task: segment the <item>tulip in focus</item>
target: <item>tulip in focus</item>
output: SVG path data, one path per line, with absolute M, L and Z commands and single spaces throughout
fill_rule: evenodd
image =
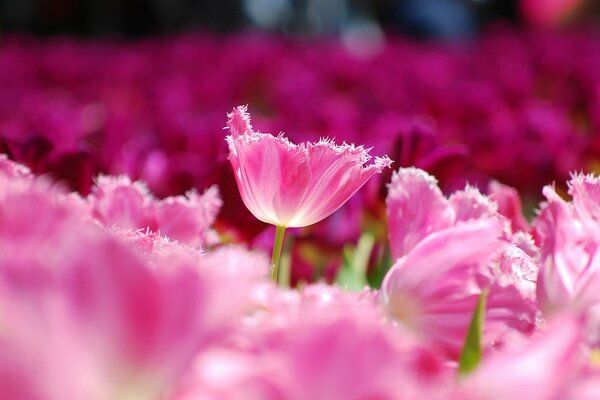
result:
M 304 227 L 321 221 L 339 208 L 373 176 L 392 164 L 388 157 L 376 157 L 374 163 L 365 165 L 371 159 L 365 147 L 344 144 L 337 146 L 331 140 L 323 139 L 315 143 L 307 142 L 295 145 L 282 135 L 276 136 L 253 131 L 246 108 L 240 105 L 229 114 L 228 127 L 231 133 L 227 138 L 230 153 L 229 157 L 243 202 L 256 218 L 277 227 L 273 256 L 273 279 L 277 282 L 279 258 L 285 229 L 289 227 Z

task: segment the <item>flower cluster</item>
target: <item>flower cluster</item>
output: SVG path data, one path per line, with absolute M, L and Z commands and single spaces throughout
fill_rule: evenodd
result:
M 549 187 L 544 190 L 547 199 L 531 227 L 514 214 L 520 200 L 510 188 L 496 185 L 490 197 L 469 186 L 445 198 L 433 177 L 416 168 L 399 168 L 393 175 L 387 197 L 389 235 L 394 263 L 380 290 L 368 289 L 352 292 L 321 284 L 309 284 L 296 291 L 278 287 L 268 279 L 269 262 L 263 253 L 220 243 L 211 228 L 221 204 L 217 188 L 158 201 L 143 184 L 123 177 L 100 176 L 87 197 L 67 192 L 44 177 L 36 177 L 25 167 L 0 156 L 0 392 L 4 397 L 24 400 L 83 399 L 332 399 L 504 399 L 508 398 L 559 399 L 595 398 L 599 394 L 600 370 L 597 354 L 600 299 L 598 295 L 600 178 L 574 174 L 569 184 L 572 201 L 563 200 Z M 457 378 L 458 360 L 478 298 L 484 291 L 489 293 L 483 333 L 483 360 L 473 373 Z
M 600 43 L 597 32 L 524 32 L 500 29 L 489 32 L 476 42 L 455 46 L 428 44 L 390 37 L 381 51 L 369 59 L 359 58 L 336 41 L 296 42 L 261 35 L 220 37 L 203 34 L 125 42 L 103 40 L 90 42 L 64 38 L 38 39 L 5 36 L 0 44 L 0 150 L 38 173 L 50 173 L 84 195 L 90 192 L 93 178 L 100 173 L 140 178 L 160 198 L 219 183 L 225 203 L 217 225 L 247 240 L 265 228 L 254 221 L 242 206 L 227 160 L 227 146 L 222 142 L 223 111 L 247 103 L 254 112 L 254 125 L 261 131 L 273 132 L 284 126 L 293 141 L 315 141 L 323 133 L 339 142 L 360 143 L 389 155 L 397 166 L 416 166 L 436 176 L 445 192 L 462 188 L 466 181 L 484 188 L 490 177 L 516 188 L 527 200 L 528 209 L 538 200 L 541 187 L 551 181 L 565 182 L 570 171 L 597 169 L 600 125 Z M 322 243 L 340 244 L 358 238 L 363 208 L 375 215 L 386 192 L 375 182 L 342 211 L 349 227 L 343 233 L 324 224 L 314 232 Z

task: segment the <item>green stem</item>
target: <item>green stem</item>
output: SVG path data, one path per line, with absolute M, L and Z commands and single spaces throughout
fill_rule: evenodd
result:
M 279 277 L 279 268 L 283 242 L 284 238 L 284 235 L 286 227 L 284 226 L 276 226 L 276 233 L 274 243 L 271 263 L 272 267 L 272 278 L 275 283 L 278 283 Z

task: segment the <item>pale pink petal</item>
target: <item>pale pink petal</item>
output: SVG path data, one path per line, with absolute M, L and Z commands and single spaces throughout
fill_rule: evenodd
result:
M 569 187 L 569 193 L 573 199 L 572 203 L 575 211 L 584 223 L 589 223 L 598 224 L 600 220 L 600 178 L 592 175 L 574 174 L 568 183 Z
M 496 255 L 505 247 L 501 237 L 504 225 L 497 219 L 482 219 L 462 223 L 450 228 L 431 234 L 417 245 L 408 255 L 398 260 L 386 276 L 382 288 L 382 299 L 389 314 L 404 325 L 427 338 L 440 347 L 452 358 L 457 357 L 463 342 L 477 300 L 483 289 L 490 286 L 492 282 L 492 272 L 488 265 Z
M 543 207 L 533 225 L 536 233 L 541 240 L 540 254 L 541 260 L 540 270 L 537 283 L 537 294 L 540 305 L 545 313 L 550 313 L 567 307 L 573 297 L 578 278 L 590 261 L 590 255 L 586 250 L 586 243 L 589 239 L 586 234 L 581 223 L 574 218 L 571 206 L 547 190 L 551 197 L 551 201 Z
M 434 232 L 450 227 L 454 224 L 454 211 L 439 189 L 435 178 L 416 168 L 402 168 L 393 174 L 392 180 L 388 187 L 388 194 L 386 201 L 388 216 L 389 238 L 392 255 L 395 259 L 405 255 L 427 236 Z
M 279 357 L 273 356 L 265 356 L 259 357 L 253 353 L 240 351 L 236 349 L 220 348 L 214 348 L 200 354 L 195 361 L 189 376 L 173 396 L 169 397 L 170 400 L 188 400 L 207 399 L 234 400 L 238 399 L 257 400 L 282 400 L 286 398 L 286 389 L 284 385 L 285 365 Z
M 590 258 L 585 268 L 579 276 L 573 290 L 574 294 L 572 301 L 572 305 L 578 309 L 586 309 L 600 304 L 600 243 L 597 242 L 593 244 L 588 244 L 588 249 L 591 253 Z
M 218 243 L 218 237 L 211 227 L 215 220 L 222 203 L 216 186 L 209 188 L 201 196 L 193 189 L 184 196 L 169 197 L 159 201 L 151 195 L 145 185 L 139 181 L 133 182 L 127 177 L 116 177 L 100 176 L 88 200 L 90 207 L 95 218 L 107 227 L 116 227 L 120 229 L 147 230 L 160 233 L 174 240 L 194 246 L 202 246 L 212 245 Z
M 397 262 L 387 275 L 383 287 L 392 291 L 395 284 L 411 286 L 415 285 L 422 286 L 427 290 L 427 280 L 441 276 L 449 271 L 453 271 L 457 266 L 468 267 L 477 264 L 485 263 L 490 260 L 493 255 L 499 253 L 503 246 L 500 236 L 502 225 L 499 221 L 492 219 L 483 219 L 466 223 L 462 223 L 447 229 L 433 233 L 420 243 L 404 258 Z
M 536 244 L 534 239 L 530 233 L 520 231 L 515 233 L 512 237 L 513 244 L 534 260 L 539 263 L 540 252 L 538 247 Z
M 532 301 L 536 299 L 536 283 L 539 267 L 538 263 L 518 247 L 514 246 L 509 246 L 501 255 L 499 261 L 499 271 L 498 278 L 501 284 L 506 285 L 511 285 L 515 286 L 522 296 Z
M 390 159 L 376 157 L 374 163 L 364 166 L 370 158 L 368 151 L 361 146 L 357 147 L 345 144 L 337 147 L 332 141 L 322 140 L 319 143 L 306 143 L 308 162 L 307 166 L 310 170 L 310 181 L 304 196 L 301 200 L 301 208 L 290 222 L 289 227 L 296 227 L 310 225 L 319 221 L 330 215 L 342 205 L 353 195 L 374 175 L 379 173 L 391 164 Z
M 270 269 L 270 260 L 263 252 L 255 251 L 250 251 L 242 246 L 223 246 L 215 249 L 203 256 L 201 261 L 201 265 L 208 269 L 209 274 L 213 269 L 219 269 L 222 275 L 232 280 L 231 287 L 236 287 L 241 284 L 247 287 L 254 283 L 260 282 L 266 278 Z
M 521 201 L 517 190 L 509 186 L 504 185 L 493 180 L 489 185 L 489 198 L 498 205 L 498 212 L 510 221 L 512 230 L 513 232 L 522 231 L 528 231 L 529 225 L 523 215 Z
M 563 399 L 570 400 L 597 400 L 600 393 L 600 369 L 596 360 L 595 364 L 585 369 L 584 371 L 579 373 L 572 383 L 569 384 L 568 393 Z M 594 362 L 590 363 L 594 364 Z
M 467 185 L 464 190 L 458 191 L 454 193 L 449 197 L 449 201 L 455 212 L 456 217 L 456 221 L 465 221 L 473 219 L 477 219 L 491 217 L 497 215 L 498 209 L 498 205 L 485 196 L 475 187 L 469 186 Z
M 194 190 L 188 192 L 185 196 L 169 197 L 157 203 L 155 208 L 153 216 L 157 226 L 161 233 L 174 240 L 191 245 L 203 247 L 209 245 L 217 244 L 218 238 L 211 228 L 222 205 L 217 186 L 213 186 L 200 195 Z
M 133 182 L 126 176 L 115 177 L 105 176 L 98 176 L 96 184 L 88 198 L 94 216 L 103 224 L 107 226 L 115 225 L 121 228 L 130 229 L 147 228 L 150 224 L 147 207 L 152 200 L 151 196 L 146 186 L 139 182 Z
M 29 168 L 23 165 L 9 160 L 5 154 L 0 154 L 0 174 L 10 178 L 20 179 L 24 179 L 33 180 L 34 177 Z
M 466 399 L 496 400 L 515 399 L 548 400 L 560 399 L 566 388 L 565 385 L 574 373 L 574 368 L 579 356 L 577 350 L 580 343 L 582 332 L 580 322 L 571 318 L 563 318 L 556 321 L 543 336 L 519 349 L 496 354 L 483 362 L 479 369 L 464 382 Z

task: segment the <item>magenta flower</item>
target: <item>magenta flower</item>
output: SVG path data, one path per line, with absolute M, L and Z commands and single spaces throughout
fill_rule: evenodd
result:
M 329 140 L 323 139 L 315 143 L 308 142 L 295 145 L 282 135 L 274 136 L 253 131 L 245 107 L 237 107 L 229 116 L 228 127 L 231 133 L 227 138 L 230 152 L 229 159 L 232 165 L 240 193 L 246 207 L 261 221 L 278 226 L 289 227 L 304 227 L 321 221 L 339 208 L 373 176 L 392 164 L 388 157 L 376 157 L 374 164 L 364 165 L 371 158 L 364 147 L 345 144 L 338 146 Z
M 338 146 L 328 139 L 322 139 L 315 143 L 308 142 L 295 145 L 282 135 L 274 136 L 253 131 L 246 107 L 238 106 L 229 116 L 228 127 L 231 133 L 227 138 L 230 153 L 229 157 L 243 202 L 257 219 L 276 226 L 277 230 L 273 252 L 273 279 L 278 281 L 278 267 L 284 233 L 286 227 L 304 227 L 318 222 L 330 215 L 340 207 L 368 181 L 370 177 L 390 166 L 392 161 L 386 156 L 375 158 L 375 162 L 369 165 L 364 165 L 371 159 L 365 147 L 345 144 Z

